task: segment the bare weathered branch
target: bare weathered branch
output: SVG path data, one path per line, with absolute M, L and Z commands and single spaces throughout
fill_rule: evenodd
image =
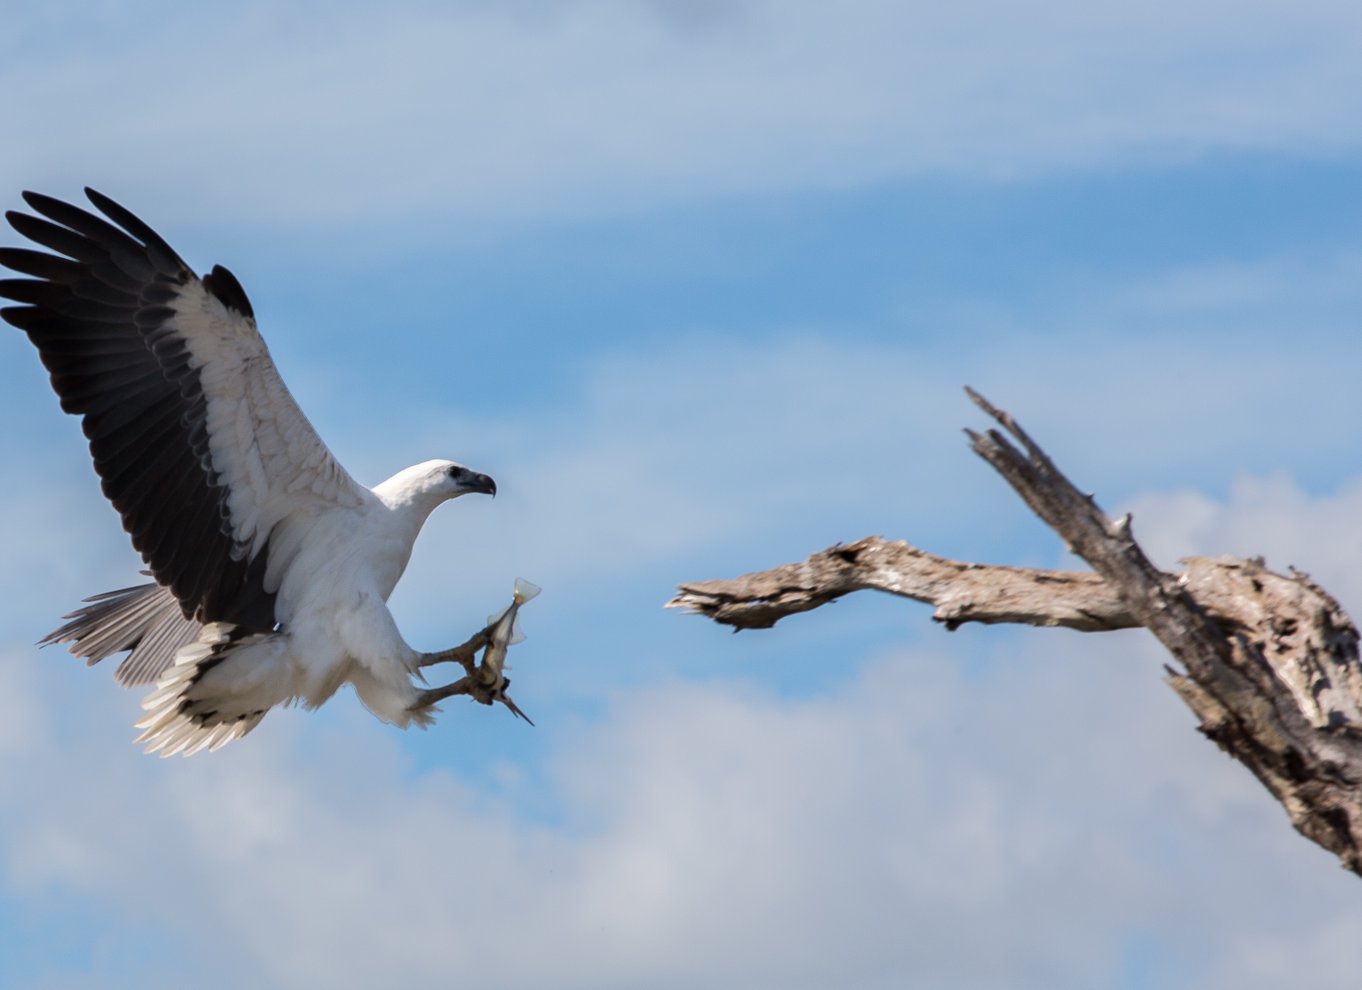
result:
M 1149 628 L 1182 667 L 1168 669 L 1170 684 L 1200 719 L 1202 731 L 1248 768 L 1277 797 L 1300 832 L 1339 857 L 1347 868 L 1362 875 L 1362 681 L 1357 630 L 1335 600 L 1302 574 L 1274 575 L 1258 560 L 1191 558 L 1184 574 L 1163 573 L 1152 564 L 1134 539 L 1129 517 L 1108 520 L 1091 496 L 1081 493 L 1009 415 L 969 389 L 969 396 L 1002 428 L 967 432 L 972 446 L 1096 573 L 1060 572 L 967 563 L 940 558 L 904 543 L 873 537 L 819 551 L 803 561 L 733 579 L 683 584 L 670 605 L 698 612 L 737 629 L 768 627 L 789 614 L 808 611 L 857 590 L 879 590 L 936 605 L 934 618 L 952 628 L 966 622 L 1009 622 L 1097 631 L 1138 626 Z
M 1086 572 L 1064 572 L 967 563 L 936 556 L 902 541 L 891 542 L 875 536 L 816 552 L 804 561 L 731 579 L 682 584 L 678 595 L 666 607 L 686 608 L 738 629 L 767 628 L 783 617 L 813 609 L 856 590 L 878 590 L 937 606 L 933 617 L 952 629 L 964 623 L 1015 623 L 1099 631 L 1139 626 L 1130 611 L 1099 577 Z

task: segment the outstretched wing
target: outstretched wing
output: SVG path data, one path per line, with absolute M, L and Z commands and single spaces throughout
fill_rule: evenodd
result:
M 19 248 L 0 248 L 0 263 L 30 278 L 0 280 L 0 296 L 21 304 L 0 310 L 4 320 L 25 331 L 39 351 L 64 410 L 80 417 L 103 488 L 158 583 L 172 592 L 187 618 L 267 630 L 275 625 L 274 591 L 266 582 L 270 533 L 289 516 L 361 504 L 367 494 L 332 457 L 284 385 L 256 328 L 251 306 L 235 276 L 219 265 L 200 279 L 159 235 L 126 209 L 89 188 L 86 196 L 107 219 L 50 197 L 25 192 L 24 200 L 39 216 L 9 211 L 8 222 L 20 233 L 55 254 Z

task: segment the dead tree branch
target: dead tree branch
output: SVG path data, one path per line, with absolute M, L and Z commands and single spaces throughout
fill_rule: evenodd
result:
M 738 629 L 768 628 L 785 616 L 808 611 L 857 590 L 878 590 L 937 606 L 933 617 L 953 629 L 966 622 L 1060 626 L 1086 631 L 1104 631 L 1141 625 L 1114 592 L 1095 574 L 967 563 L 936 556 L 906 543 L 870 536 L 848 545 L 839 545 L 816 552 L 803 561 L 735 578 L 682 584 L 679 593 L 666 607 L 683 607 Z
M 935 605 L 934 618 L 952 628 L 971 622 L 1060 626 L 1090 632 L 1144 626 L 1158 638 L 1180 666 L 1166 668 L 1171 686 L 1199 718 L 1201 731 L 1255 774 L 1284 807 L 1297 831 L 1337 855 L 1345 867 L 1362 876 L 1362 681 L 1357 630 L 1335 599 L 1303 574 L 1272 574 L 1257 560 L 1190 558 L 1182 575 L 1156 569 L 1133 538 L 1129 517 L 1108 520 L 1092 497 L 1078 491 L 1011 417 L 970 390 L 969 395 L 999 426 L 982 434 L 967 431 L 972 446 L 1096 573 L 1048 571 L 960 562 L 938 557 L 906 544 L 873 537 L 814 553 L 804 561 L 732 579 L 683 584 L 668 607 L 683 607 L 738 629 L 770 627 L 781 618 L 818 607 L 856 590 L 879 590 Z

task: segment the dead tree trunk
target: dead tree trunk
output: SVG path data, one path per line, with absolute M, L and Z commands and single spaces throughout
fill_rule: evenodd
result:
M 1279 575 L 1266 570 L 1261 560 L 1191 558 L 1182 574 L 1163 573 L 1152 565 L 1132 536 L 1129 516 L 1109 521 L 1090 496 L 1080 493 L 1011 417 L 968 389 L 969 396 L 1004 429 L 969 434 L 971 445 L 1095 572 L 1061 572 L 957 562 L 935 556 L 903 543 L 872 537 L 819 551 L 804 561 L 732 579 L 687 583 L 668 605 L 698 612 L 737 629 L 769 627 L 787 615 L 808 611 L 859 589 L 880 590 L 936 605 L 934 618 L 952 629 L 967 622 L 1061 626 L 1091 632 L 1142 626 L 1154 633 L 1178 664 L 1166 667 L 1169 683 L 1200 720 L 1200 730 L 1251 771 L 1282 804 L 1298 832 L 1335 854 L 1348 869 L 1362 876 L 1362 673 L 1359 666 L 1358 631 L 1336 601 L 1304 574 Z

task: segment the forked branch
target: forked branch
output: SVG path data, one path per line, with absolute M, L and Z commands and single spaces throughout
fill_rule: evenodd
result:
M 934 618 L 952 628 L 970 622 L 1059 626 L 1092 632 L 1140 626 L 1150 629 L 1179 664 L 1166 670 L 1171 685 L 1199 718 L 1202 732 L 1251 770 L 1278 799 L 1300 833 L 1337 855 L 1345 867 L 1362 875 L 1362 684 L 1357 629 L 1335 600 L 1303 574 L 1272 574 L 1258 560 L 1191 558 L 1182 574 L 1163 573 L 1150 562 L 1133 537 L 1129 517 L 1110 521 L 1091 497 L 1080 492 L 1009 415 L 968 389 L 970 396 L 998 425 L 982 434 L 967 430 L 973 449 L 1000 473 L 1034 512 L 1092 567 L 1094 573 L 1050 571 L 960 562 L 938 557 L 904 543 L 873 537 L 819 551 L 802 561 L 732 579 L 686 583 L 668 606 L 690 609 L 736 629 L 768 627 L 787 615 L 811 610 L 857 590 L 874 589 L 933 604 Z

